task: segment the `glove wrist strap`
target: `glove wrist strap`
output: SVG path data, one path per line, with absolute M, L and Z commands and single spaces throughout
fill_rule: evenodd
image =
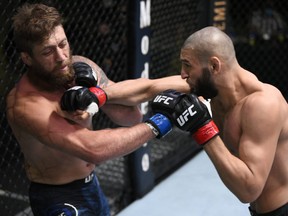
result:
M 149 122 L 145 122 L 146 125 L 152 130 L 153 134 L 157 137 L 159 135 L 159 131 L 151 124 Z
M 156 138 L 158 138 L 158 139 L 164 136 L 169 133 L 172 129 L 172 125 L 169 119 L 165 116 L 162 114 L 158 113 L 156 114 L 147 120 L 146 119 L 145 123 L 149 123 L 153 128 L 152 129 L 151 127 L 152 131 L 156 130 L 155 134 L 155 136 L 157 132 L 157 134 Z
M 94 87 L 90 87 L 89 90 L 97 96 L 99 103 L 99 107 L 101 107 L 105 104 L 107 100 L 107 96 L 104 90 L 100 88 Z
M 203 145 L 207 143 L 208 141 L 214 137 L 219 134 L 219 130 L 217 126 L 216 125 L 212 119 L 211 121 L 200 128 L 194 133 L 193 132 L 192 136 L 199 145 Z

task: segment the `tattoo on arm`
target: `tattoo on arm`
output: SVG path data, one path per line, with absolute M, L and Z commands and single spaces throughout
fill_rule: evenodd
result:
M 108 83 L 108 78 L 102 69 L 99 68 L 99 72 L 98 74 L 99 78 L 98 85 L 101 87 L 107 87 Z

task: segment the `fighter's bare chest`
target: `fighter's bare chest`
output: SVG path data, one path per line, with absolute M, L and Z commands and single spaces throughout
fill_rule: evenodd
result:
M 232 151 L 237 154 L 240 140 L 241 136 L 241 116 L 240 109 L 237 107 L 234 108 L 224 115 L 221 123 L 221 129 L 222 139 L 227 147 L 228 148 Z

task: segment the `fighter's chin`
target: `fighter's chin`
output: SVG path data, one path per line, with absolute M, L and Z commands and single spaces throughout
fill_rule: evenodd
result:
M 71 73 L 70 72 L 70 67 L 67 65 L 60 67 L 55 70 L 56 73 L 67 74 Z
M 186 81 L 190 88 L 190 93 L 195 93 L 195 88 L 193 84 L 192 86 L 192 84 L 187 81 L 189 80 L 186 80 Z
M 190 93 L 197 94 L 197 92 L 198 92 L 196 87 L 195 86 L 188 83 L 190 88 Z
M 190 88 L 190 93 L 196 94 L 195 88 Z
M 58 69 L 60 70 L 58 71 L 65 72 L 67 73 L 69 70 L 69 68 L 67 64 L 66 66 L 64 66 Z
M 197 94 L 205 98 L 206 99 L 211 99 L 215 98 L 218 94 L 218 92 L 211 92 L 207 93 L 208 92 L 201 94 Z
M 203 98 L 207 98 L 208 95 L 205 93 L 200 91 L 196 88 L 192 88 L 191 91 L 191 93 L 196 94 L 198 96 L 202 96 Z

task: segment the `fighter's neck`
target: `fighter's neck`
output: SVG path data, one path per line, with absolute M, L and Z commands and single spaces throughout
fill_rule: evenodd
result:
M 226 80 L 221 82 L 221 83 L 218 87 L 218 94 L 215 98 L 214 100 L 221 105 L 224 110 L 228 111 L 232 108 L 240 101 L 252 93 L 259 90 L 260 88 L 259 83 L 260 85 L 260 83 L 256 76 L 250 72 L 243 69 L 242 69 L 238 71 L 234 71 Z

